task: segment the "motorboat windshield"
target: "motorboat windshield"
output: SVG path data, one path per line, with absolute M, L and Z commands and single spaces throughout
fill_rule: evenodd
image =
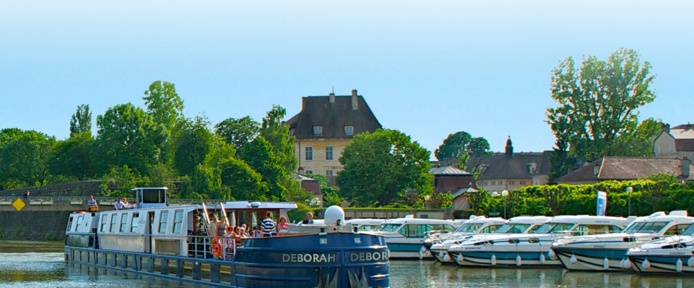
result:
M 532 233 L 533 234 L 544 234 L 559 233 L 563 233 L 567 231 L 569 231 L 577 224 L 573 223 L 545 223 Z
M 454 230 L 454 232 L 473 233 L 477 231 L 483 224 L 484 223 L 465 223 Z
M 389 224 L 383 224 L 379 230 L 379 231 L 388 232 L 394 232 L 398 230 L 402 225 L 402 223 L 391 223 Z
M 506 223 L 508 224 L 504 224 L 498 228 L 495 232 L 496 233 L 522 233 L 526 231 L 532 225 L 530 224 L 516 224 Z M 535 226 L 539 228 L 541 226 Z
M 690 224 L 686 229 L 682 231 L 681 235 L 689 235 L 694 236 L 694 223 L 692 224 Z
M 668 223 L 667 221 L 663 221 L 651 222 L 646 221 L 642 222 L 637 222 L 633 223 L 627 227 L 624 231 L 624 233 L 630 233 L 628 234 L 639 233 L 660 233 L 662 229 L 666 227 Z

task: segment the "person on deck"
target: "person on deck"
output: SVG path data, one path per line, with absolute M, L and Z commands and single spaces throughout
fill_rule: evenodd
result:
M 272 231 L 275 228 L 275 224 L 271 217 L 271 212 L 266 212 L 266 217 L 263 221 L 262 219 L 261 226 L 262 232 L 263 237 L 271 237 Z
M 95 199 L 93 195 L 90 195 L 90 197 L 87 202 L 88 210 L 91 212 L 95 212 L 99 210 L 98 207 L 97 201 Z
M 308 212 L 305 220 L 302 221 L 302 224 L 314 224 L 313 218 L 313 214 L 310 212 Z
M 125 209 L 125 205 L 122 203 L 120 198 L 117 198 L 116 202 L 114 204 L 114 209 L 117 210 L 121 210 Z

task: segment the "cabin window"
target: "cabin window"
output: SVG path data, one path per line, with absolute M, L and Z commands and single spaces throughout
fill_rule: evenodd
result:
M 677 235 L 681 235 L 685 229 L 690 225 L 687 224 L 685 225 L 675 225 L 669 228 L 664 234 L 664 235 L 668 236 Z
M 168 217 L 168 211 L 161 211 L 160 219 L 159 223 L 159 227 L 158 232 L 160 233 L 164 233 L 166 232 Z
M 74 218 L 72 215 L 71 218 L 70 216 L 67 224 L 66 231 L 70 231 L 72 226 L 72 223 Z
M 84 219 L 84 215 L 79 215 L 77 218 L 75 228 L 76 228 L 75 230 L 76 232 L 79 228 L 79 227 L 82 223 L 83 217 Z
M 116 212 L 111 215 L 111 221 L 110 225 L 109 232 L 116 232 L 117 216 Z
M 133 213 L 131 219 L 131 227 L 130 232 L 134 232 L 137 230 L 139 219 L 139 213 Z
M 333 147 L 329 146 L 327 147 L 326 148 L 326 160 L 333 160 Z
M 119 232 L 126 232 L 127 217 L 128 213 L 121 213 L 120 228 Z
M 175 234 L 180 234 L 181 232 L 182 225 L 183 219 L 183 210 L 176 210 L 175 213 L 174 217 L 173 232 Z
M 100 231 L 103 232 L 107 232 L 106 227 L 107 229 L 106 223 L 107 225 L 107 218 L 105 214 L 104 217 L 101 217 L 101 224 Z
M 311 147 L 305 147 L 305 158 L 308 162 L 309 161 L 313 160 L 313 148 Z

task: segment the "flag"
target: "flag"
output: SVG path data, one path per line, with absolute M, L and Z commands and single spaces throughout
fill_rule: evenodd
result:
M 607 200 L 607 193 L 603 191 L 598 190 L 596 200 L 597 198 L 597 210 L 596 215 L 599 216 L 605 216 L 606 212 Z

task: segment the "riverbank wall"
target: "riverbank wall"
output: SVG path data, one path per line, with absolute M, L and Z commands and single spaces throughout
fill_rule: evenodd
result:
M 37 241 L 63 241 L 66 227 L 69 215 L 72 211 L 0 211 L 0 240 L 14 240 Z

